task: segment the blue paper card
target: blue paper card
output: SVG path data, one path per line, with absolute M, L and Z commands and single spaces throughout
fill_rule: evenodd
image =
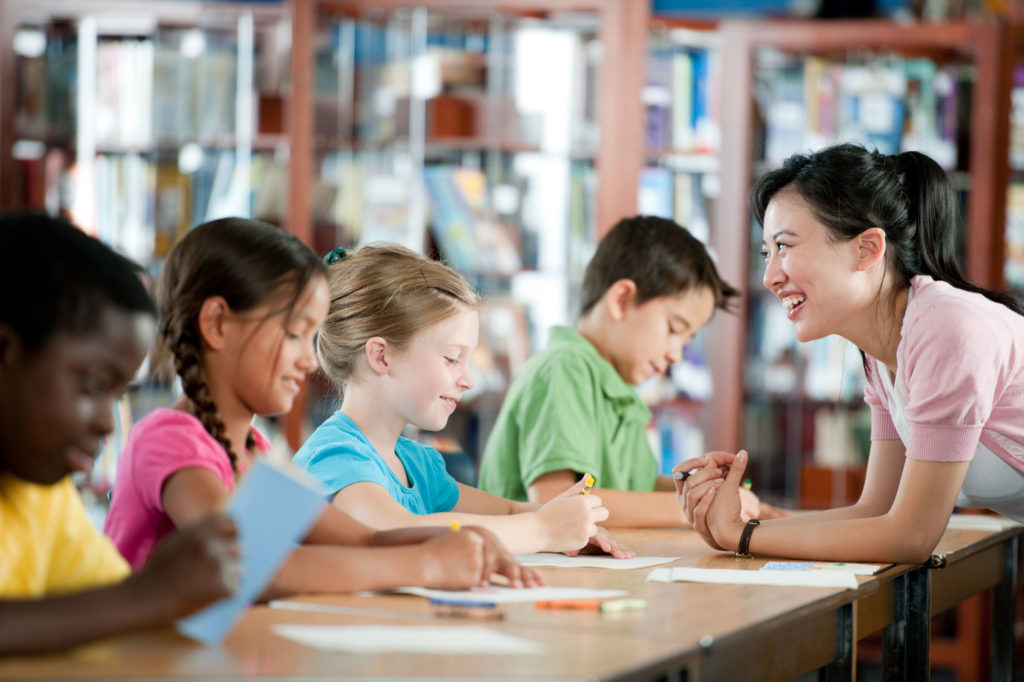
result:
M 237 592 L 177 622 L 177 631 L 207 644 L 217 644 L 225 637 L 245 609 L 257 598 L 282 563 L 321 514 L 326 504 L 322 490 L 317 488 L 318 482 L 311 478 L 300 478 L 304 472 L 286 470 L 284 466 L 272 464 L 265 460 L 258 460 L 242 480 L 224 510 L 237 523 L 241 553 L 241 580 Z

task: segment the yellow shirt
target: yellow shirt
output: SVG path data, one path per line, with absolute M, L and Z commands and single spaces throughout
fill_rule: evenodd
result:
M 94 528 L 87 516 L 81 499 L 69 476 L 51 486 L 28 483 L 8 474 L 0 474 L 0 599 L 36 598 L 102 586 L 120 581 L 130 573 L 129 566 L 110 541 Z

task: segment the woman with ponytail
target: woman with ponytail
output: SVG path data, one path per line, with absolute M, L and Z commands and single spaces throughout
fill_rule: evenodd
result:
M 104 529 L 134 569 L 143 567 L 160 537 L 221 507 L 251 462 L 268 451 L 268 443 L 251 424 L 255 414 L 272 415 L 289 411 L 307 375 L 318 367 L 313 340 L 329 309 L 326 268 L 307 246 L 284 230 L 251 220 L 228 218 L 197 226 L 171 251 L 156 287 L 160 345 L 181 381 L 183 394 L 173 408 L 159 408 L 134 425 L 119 460 L 111 508 Z M 514 584 L 535 584 L 536 574 L 519 566 L 491 532 L 470 526 L 467 533 L 452 533 L 445 527 L 376 532 L 335 508 L 329 507 L 307 537 L 284 564 L 268 587 L 268 594 L 384 589 L 412 584 L 465 589 L 486 582 L 493 571 L 503 573 Z
M 783 304 L 798 340 L 806 342 L 836 333 L 860 348 L 867 380 L 865 399 L 872 412 L 871 446 L 864 490 L 852 506 L 752 524 L 740 521 L 738 489 L 747 460 L 746 454 L 713 453 L 678 465 L 680 473 L 699 469 L 676 484 L 684 511 L 711 546 L 723 549 L 808 559 L 917 563 L 926 559 L 938 542 L 955 506 L 987 508 L 1024 522 L 1024 309 L 1013 295 L 984 289 L 965 280 L 956 259 L 957 204 L 946 175 L 933 160 L 917 152 L 886 155 L 846 143 L 806 155 L 793 156 L 780 168 L 761 177 L 752 192 L 753 209 L 763 228 L 764 284 Z

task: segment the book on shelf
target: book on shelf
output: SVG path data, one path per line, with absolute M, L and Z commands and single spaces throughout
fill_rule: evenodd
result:
M 677 50 L 672 54 L 671 63 L 672 93 L 671 132 L 672 148 L 680 150 L 688 150 L 693 148 L 695 144 L 695 134 L 693 122 L 694 115 L 693 108 L 693 60 L 689 52 L 685 50 Z
M 672 411 L 656 411 L 653 426 L 648 431 L 648 438 L 657 462 L 660 475 L 671 476 L 676 465 L 688 459 L 699 456 L 706 451 L 704 433 L 695 416 Z
M 153 256 L 159 259 L 165 258 L 173 247 L 187 232 L 192 222 L 192 183 L 190 178 L 181 172 L 177 164 L 163 164 L 157 165 L 155 177 L 154 215 L 154 235 Z
M 1005 237 L 1005 255 L 1004 276 L 1008 286 L 1019 289 L 1024 288 L 1024 182 L 1014 182 L 1008 188 Z
M 644 144 L 648 150 L 663 150 L 672 147 L 673 94 L 672 85 L 672 59 L 670 55 L 653 54 L 648 57 L 647 68 L 647 81 L 642 91 L 642 97 L 645 108 L 645 127 Z
M 1017 65 L 1013 72 L 1013 84 L 1011 92 L 1010 129 L 1010 167 L 1015 170 L 1024 170 L 1024 65 Z
M 96 57 L 97 63 L 95 119 L 94 133 L 97 147 L 128 148 L 140 149 L 152 144 L 152 137 L 154 73 L 154 43 L 150 40 L 116 40 L 99 40 Z
M 466 275 L 493 275 L 508 276 L 520 269 L 522 262 L 511 231 L 489 206 L 489 186 L 482 170 L 440 165 L 425 167 L 423 176 L 430 212 L 431 231 L 443 256 L 457 270 Z
M 637 199 L 639 214 L 655 216 L 672 220 L 675 216 L 675 183 L 673 173 L 665 168 L 654 166 L 646 166 L 641 169 Z
M 720 149 L 720 109 L 721 68 L 719 51 L 714 49 L 673 46 L 654 49 L 649 55 L 647 65 L 647 82 L 642 92 L 646 114 L 644 146 L 650 151 L 661 153 L 669 152 L 688 154 L 714 154 Z

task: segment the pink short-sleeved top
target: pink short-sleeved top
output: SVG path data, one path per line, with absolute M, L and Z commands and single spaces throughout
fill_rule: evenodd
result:
M 197 418 L 180 410 L 158 408 L 133 426 L 124 449 L 119 457 L 113 495 L 104 530 L 135 571 L 142 568 L 161 538 L 176 528 L 164 509 L 161 498 L 163 485 L 172 474 L 184 468 L 199 467 L 212 471 L 230 493 L 235 489 L 235 476 L 225 450 L 206 430 Z M 269 450 L 269 442 L 253 428 L 258 452 Z
M 923 275 L 911 279 L 911 291 L 902 327 L 895 374 L 892 378 L 882 362 L 868 358 L 865 397 L 872 414 L 872 440 L 902 440 L 908 458 L 927 461 L 972 462 L 964 490 L 973 482 L 974 486 L 999 485 L 999 471 L 1024 475 L 1024 317 L 999 304 Z M 989 474 L 983 479 L 973 470 L 986 467 Z M 985 490 L 973 490 L 975 498 L 985 498 Z M 1001 497 L 1024 497 L 1017 493 Z

